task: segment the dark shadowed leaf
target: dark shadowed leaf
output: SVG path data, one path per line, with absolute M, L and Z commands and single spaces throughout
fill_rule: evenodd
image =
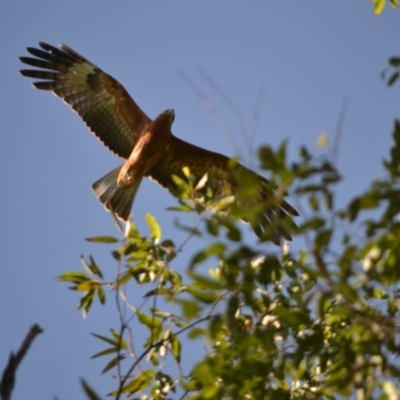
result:
M 89 400 L 102 400 L 100 396 L 87 384 L 85 380 L 81 379 L 81 385 L 83 389 Z
M 103 374 L 110 370 L 118 365 L 120 361 L 125 359 L 125 356 L 121 354 L 119 355 L 107 363 L 105 367 L 103 368 L 102 373 Z
M 170 339 L 171 349 L 172 354 L 177 361 L 180 362 L 181 356 L 181 343 L 177 335 L 173 335 Z
M 84 239 L 90 242 L 97 243 L 115 243 L 119 241 L 117 238 L 110 236 L 94 236 L 96 237 L 91 237 Z

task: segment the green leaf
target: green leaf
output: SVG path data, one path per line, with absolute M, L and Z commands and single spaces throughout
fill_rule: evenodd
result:
M 145 370 L 131 380 L 128 384 L 123 387 L 122 392 L 123 393 L 128 393 L 132 394 L 145 389 L 149 386 L 155 375 L 155 370 Z M 113 396 L 117 393 L 112 393 Z
M 378 195 L 374 189 L 373 191 L 369 192 L 364 195 L 353 200 L 350 204 L 348 208 L 349 218 L 351 222 L 356 219 L 360 210 L 365 209 L 371 209 L 375 208 L 379 206 L 379 200 Z
M 162 326 L 162 322 L 157 318 L 153 315 L 150 315 L 146 314 L 139 310 L 137 310 L 137 315 L 140 322 L 145 325 L 151 330 L 153 330 L 155 328 L 159 328 Z
M 209 331 L 212 338 L 215 339 L 222 333 L 224 329 L 223 322 L 221 315 L 216 315 L 211 319 L 210 324 Z
M 91 237 L 84 239 L 87 241 L 97 243 L 115 243 L 119 241 L 117 238 L 110 236 L 93 236 L 95 237 Z
M 106 364 L 102 371 L 102 374 L 106 373 L 108 371 L 118 365 L 121 360 L 125 359 L 125 356 L 121 354 L 118 355 L 118 356 L 114 358 Z
M 92 359 L 107 355 L 113 354 L 117 352 L 119 352 L 118 351 L 117 347 L 112 347 L 107 349 L 106 349 L 95 354 L 91 356 Z
M 91 264 L 91 269 L 92 273 L 96 275 L 102 279 L 103 277 L 102 271 L 100 269 L 92 256 L 89 257 Z
M 390 86 L 394 84 L 396 82 L 400 75 L 400 72 L 396 71 L 398 72 L 393 73 L 388 80 L 387 85 Z
M 166 210 L 169 211 L 186 212 L 192 212 L 194 211 L 193 207 L 186 203 L 184 203 L 178 206 L 167 207 Z
M 103 341 L 116 347 L 118 346 L 118 342 L 115 339 L 109 338 L 108 337 L 93 333 L 92 332 L 92 336 L 93 336 Z
M 104 305 L 106 300 L 105 297 L 105 292 L 103 288 L 104 287 L 99 287 L 97 291 L 97 293 L 99 300 L 102 305 Z
M 376 298 L 380 299 L 384 299 L 388 298 L 388 294 L 382 289 L 378 288 L 375 288 L 373 291 L 373 296 Z
M 72 271 L 58 276 L 57 279 L 64 281 L 76 283 L 81 283 L 79 282 L 85 281 L 91 279 L 86 275 L 88 274 L 78 271 Z
M 174 335 L 170 337 L 171 350 L 172 354 L 174 357 L 178 362 L 179 363 L 181 359 L 181 344 L 179 339 L 177 335 Z
M 315 241 L 316 248 L 321 250 L 329 244 L 332 235 L 332 231 L 330 230 L 323 230 L 316 236 Z
M 98 281 L 89 280 L 85 280 L 85 281 L 79 283 L 73 287 L 72 288 L 73 290 L 82 291 L 93 291 L 96 289 L 100 288 L 102 284 Z
M 102 400 L 98 394 L 87 384 L 85 380 L 81 379 L 81 385 L 83 389 L 89 400 Z
M 199 289 L 197 288 L 193 285 L 192 285 L 188 287 L 187 291 L 191 294 L 198 300 L 199 300 L 204 303 L 208 304 L 212 304 L 213 303 L 218 299 L 218 295 L 214 291 Z
M 222 243 L 215 243 L 210 245 L 210 246 L 203 250 L 197 253 L 193 258 L 191 262 L 191 268 L 197 264 L 198 264 L 204 261 L 208 258 L 212 256 L 219 256 L 223 253 L 226 248 L 226 245 Z
M 385 4 L 386 0 L 370 0 L 375 4 L 374 6 L 374 10 L 373 10 L 376 15 L 377 15 L 381 14 L 385 6 Z
M 191 320 L 198 318 L 199 315 L 202 309 L 202 307 L 200 307 L 200 305 L 193 301 L 187 300 L 179 300 L 177 301 L 181 306 L 183 315 L 186 319 Z
M 175 189 L 173 192 L 173 194 L 181 199 L 188 199 L 190 196 L 191 188 L 187 181 L 176 175 L 171 175 L 171 179 L 172 179 L 175 185 Z
M 118 332 L 113 329 L 111 329 L 111 332 L 119 346 L 120 349 L 128 349 L 128 346 L 125 340 L 120 336 L 119 332 Z
M 133 276 L 131 271 L 128 271 L 128 272 L 124 274 L 118 278 L 117 283 L 120 287 L 121 286 L 127 283 Z
M 148 213 L 145 216 L 147 224 L 148 224 L 150 230 L 151 236 L 151 237 L 154 241 L 158 241 L 160 240 L 162 235 L 160 226 L 159 225 L 155 217 L 152 215 Z
M 143 295 L 143 298 L 145 298 L 156 295 L 165 295 L 172 294 L 172 292 L 170 289 L 160 288 L 155 288 L 157 289 L 153 289 L 147 292 Z
M 89 257 L 89 263 L 85 260 L 83 256 L 81 256 L 80 259 L 82 264 L 87 271 L 92 274 L 101 277 L 99 278 L 104 278 L 100 269 L 97 265 L 92 256 Z
M 389 60 L 389 64 L 394 67 L 400 66 L 400 57 L 391 57 Z
M 85 315 L 86 314 L 89 312 L 89 311 L 92 304 L 94 298 L 95 292 L 94 290 L 89 290 L 91 291 L 86 292 L 81 298 L 78 304 L 78 309 L 83 309 Z
M 194 280 L 196 284 L 203 286 L 206 289 L 211 289 L 216 291 L 222 289 L 222 287 L 221 283 L 217 280 L 198 274 L 194 273 L 193 271 L 189 271 L 188 275 Z

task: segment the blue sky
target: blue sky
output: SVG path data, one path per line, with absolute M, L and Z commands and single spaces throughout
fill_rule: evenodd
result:
M 400 33 L 399 12 L 388 7 L 380 17 L 374 16 L 369 2 L 341 0 L 326 2 L 220 1 L 216 2 L 148 1 L 93 2 L 72 0 L 65 2 L 13 0 L 0 4 L 0 41 L 2 52 L 1 75 L 0 165 L 2 173 L 2 190 L 0 214 L 0 318 L 2 322 L 2 339 L 0 343 L 0 366 L 1 372 L 10 351 L 17 349 L 31 324 L 37 321 L 46 331 L 38 337 L 18 372 L 14 398 L 71 399 L 83 398 L 78 379 L 84 376 L 102 395 L 113 389 L 112 379 L 99 376 L 105 360 L 93 361 L 88 358 L 104 346 L 90 337 L 90 332 L 105 334 L 119 322 L 111 300 L 105 309 L 97 306 L 85 321 L 75 307 L 79 297 L 54 279 L 61 273 L 80 268 L 79 256 L 92 254 L 111 279 L 116 268 L 107 250 L 83 241 L 86 237 L 103 234 L 116 235 L 112 220 L 90 191 L 90 185 L 120 162 L 91 135 L 77 117 L 58 99 L 49 93 L 33 90 L 29 79 L 19 76 L 19 56 L 27 55 L 25 48 L 41 41 L 67 44 L 119 80 L 148 115 L 153 118 L 166 109 L 175 108 L 174 134 L 195 144 L 229 155 L 235 155 L 235 148 L 239 148 L 246 164 L 256 167 L 233 113 L 204 79 L 199 71 L 205 71 L 230 97 L 241 111 L 249 134 L 258 92 L 264 87 L 265 95 L 252 148 L 264 143 L 276 145 L 287 138 L 292 160 L 301 144 L 317 151 L 316 141 L 322 131 L 333 137 L 343 100 L 347 98 L 348 104 L 337 164 L 345 179 L 338 189 L 338 197 L 343 205 L 367 186 L 370 180 L 383 175 L 382 162 L 390 147 L 393 119 L 400 114 L 398 89 L 387 89 L 380 77 L 389 57 L 400 53 Z M 145 181 L 134 204 L 134 219 L 140 228 L 146 229 L 144 215 L 150 211 L 161 223 L 165 236 L 180 244 L 186 236 L 174 227 L 174 221 L 181 216 L 164 210 L 175 203 L 174 198 L 153 182 Z M 236 146 L 232 146 L 205 106 L 182 79 L 179 70 L 196 83 L 227 124 Z M 181 271 L 191 254 L 206 242 L 201 239 L 189 243 L 173 267 Z M 256 238 L 249 233 L 245 239 L 254 244 Z

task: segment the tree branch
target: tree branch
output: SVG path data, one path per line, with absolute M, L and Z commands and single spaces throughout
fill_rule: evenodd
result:
M 43 332 L 43 330 L 38 324 L 34 324 L 26 336 L 21 346 L 18 351 L 15 355 L 11 352 L 8 364 L 4 370 L 0 384 L 0 396 L 1 400 L 10 400 L 13 389 L 15 384 L 16 376 L 16 372 L 19 365 L 29 348 L 35 337 L 39 334 Z

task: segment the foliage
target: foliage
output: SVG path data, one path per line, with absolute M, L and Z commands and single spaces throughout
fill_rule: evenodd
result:
M 399 218 L 400 190 L 400 122 L 396 121 L 393 130 L 394 143 L 384 165 L 388 176 L 371 184 L 367 191 L 339 210 L 335 207 L 335 187 L 342 179 L 328 156 L 313 157 L 307 149 L 301 149 L 298 162 L 290 166 L 286 162 L 286 143 L 275 151 L 266 146 L 259 150 L 261 167 L 271 171 L 273 183 L 286 187 L 295 182 L 290 194 L 301 214 L 294 243 L 279 248 L 266 241 L 256 245 L 245 244 L 242 232 L 243 225 L 222 210 L 229 204 L 210 204 L 208 197 L 195 195 L 202 188 L 186 170 L 187 181 L 180 180 L 180 199 L 175 211 L 204 215 L 205 208 L 212 206 L 213 212 L 206 215 L 197 226 L 182 226 L 188 233 L 188 241 L 193 236 L 202 236 L 209 243 L 194 254 L 187 268 L 180 267 L 181 251 L 187 242 L 178 248 L 171 239 L 162 240 L 162 230 L 153 216 L 145 216 L 151 234 L 143 235 L 132 222 L 122 234 L 122 240 L 106 236 L 94 237 L 89 241 L 117 247 L 112 251 L 117 267 L 116 278 L 111 282 L 104 280 L 101 269 L 92 257 L 82 261 L 87 272 L 69 272 L 59 278 L 72 284 L 71 289 L 82 292 L 78 307 L 89 313 L 94 299 L 105 302 L 106 292 L 114 292 L 121 325 L 109 333 L 93 335 L 106 347 L 92 357 L 106 358 L 103 372 L 109 372 L 116 376 L 116 386 L 110 394 L 113 398 L 192 399 L 331 399 L 354 396 L 365 399 L 394 399 L 400 397 L 400 339 L 398 326 L 400 285 L 400 225 Z M 142 296 L 139 305 L 132 303 L 126 293 L 129 286 Z M 90 399 L 101 398 L 83 381 L 84 389 Z
M 381 14 L 386 5 L 386 0 L 369 0 L 370 2 L 374 4 L 374 10 L 373 8 L 374 13 L 378 15 Z M 399 1 L 397 0 L 389 0 L 390 3 L 393 8 L 399 8 Z
M 387 85 L 390 86 L 394 85 L 395 82 L 399 79 L 400 73 L 400 57 L 393 56 L 388 60 L 389 68 L 383 71 L 382 76 L 382 78 L 386 80 L 387 78 Z M 388 77 L 386 75 L 390 74 Z

